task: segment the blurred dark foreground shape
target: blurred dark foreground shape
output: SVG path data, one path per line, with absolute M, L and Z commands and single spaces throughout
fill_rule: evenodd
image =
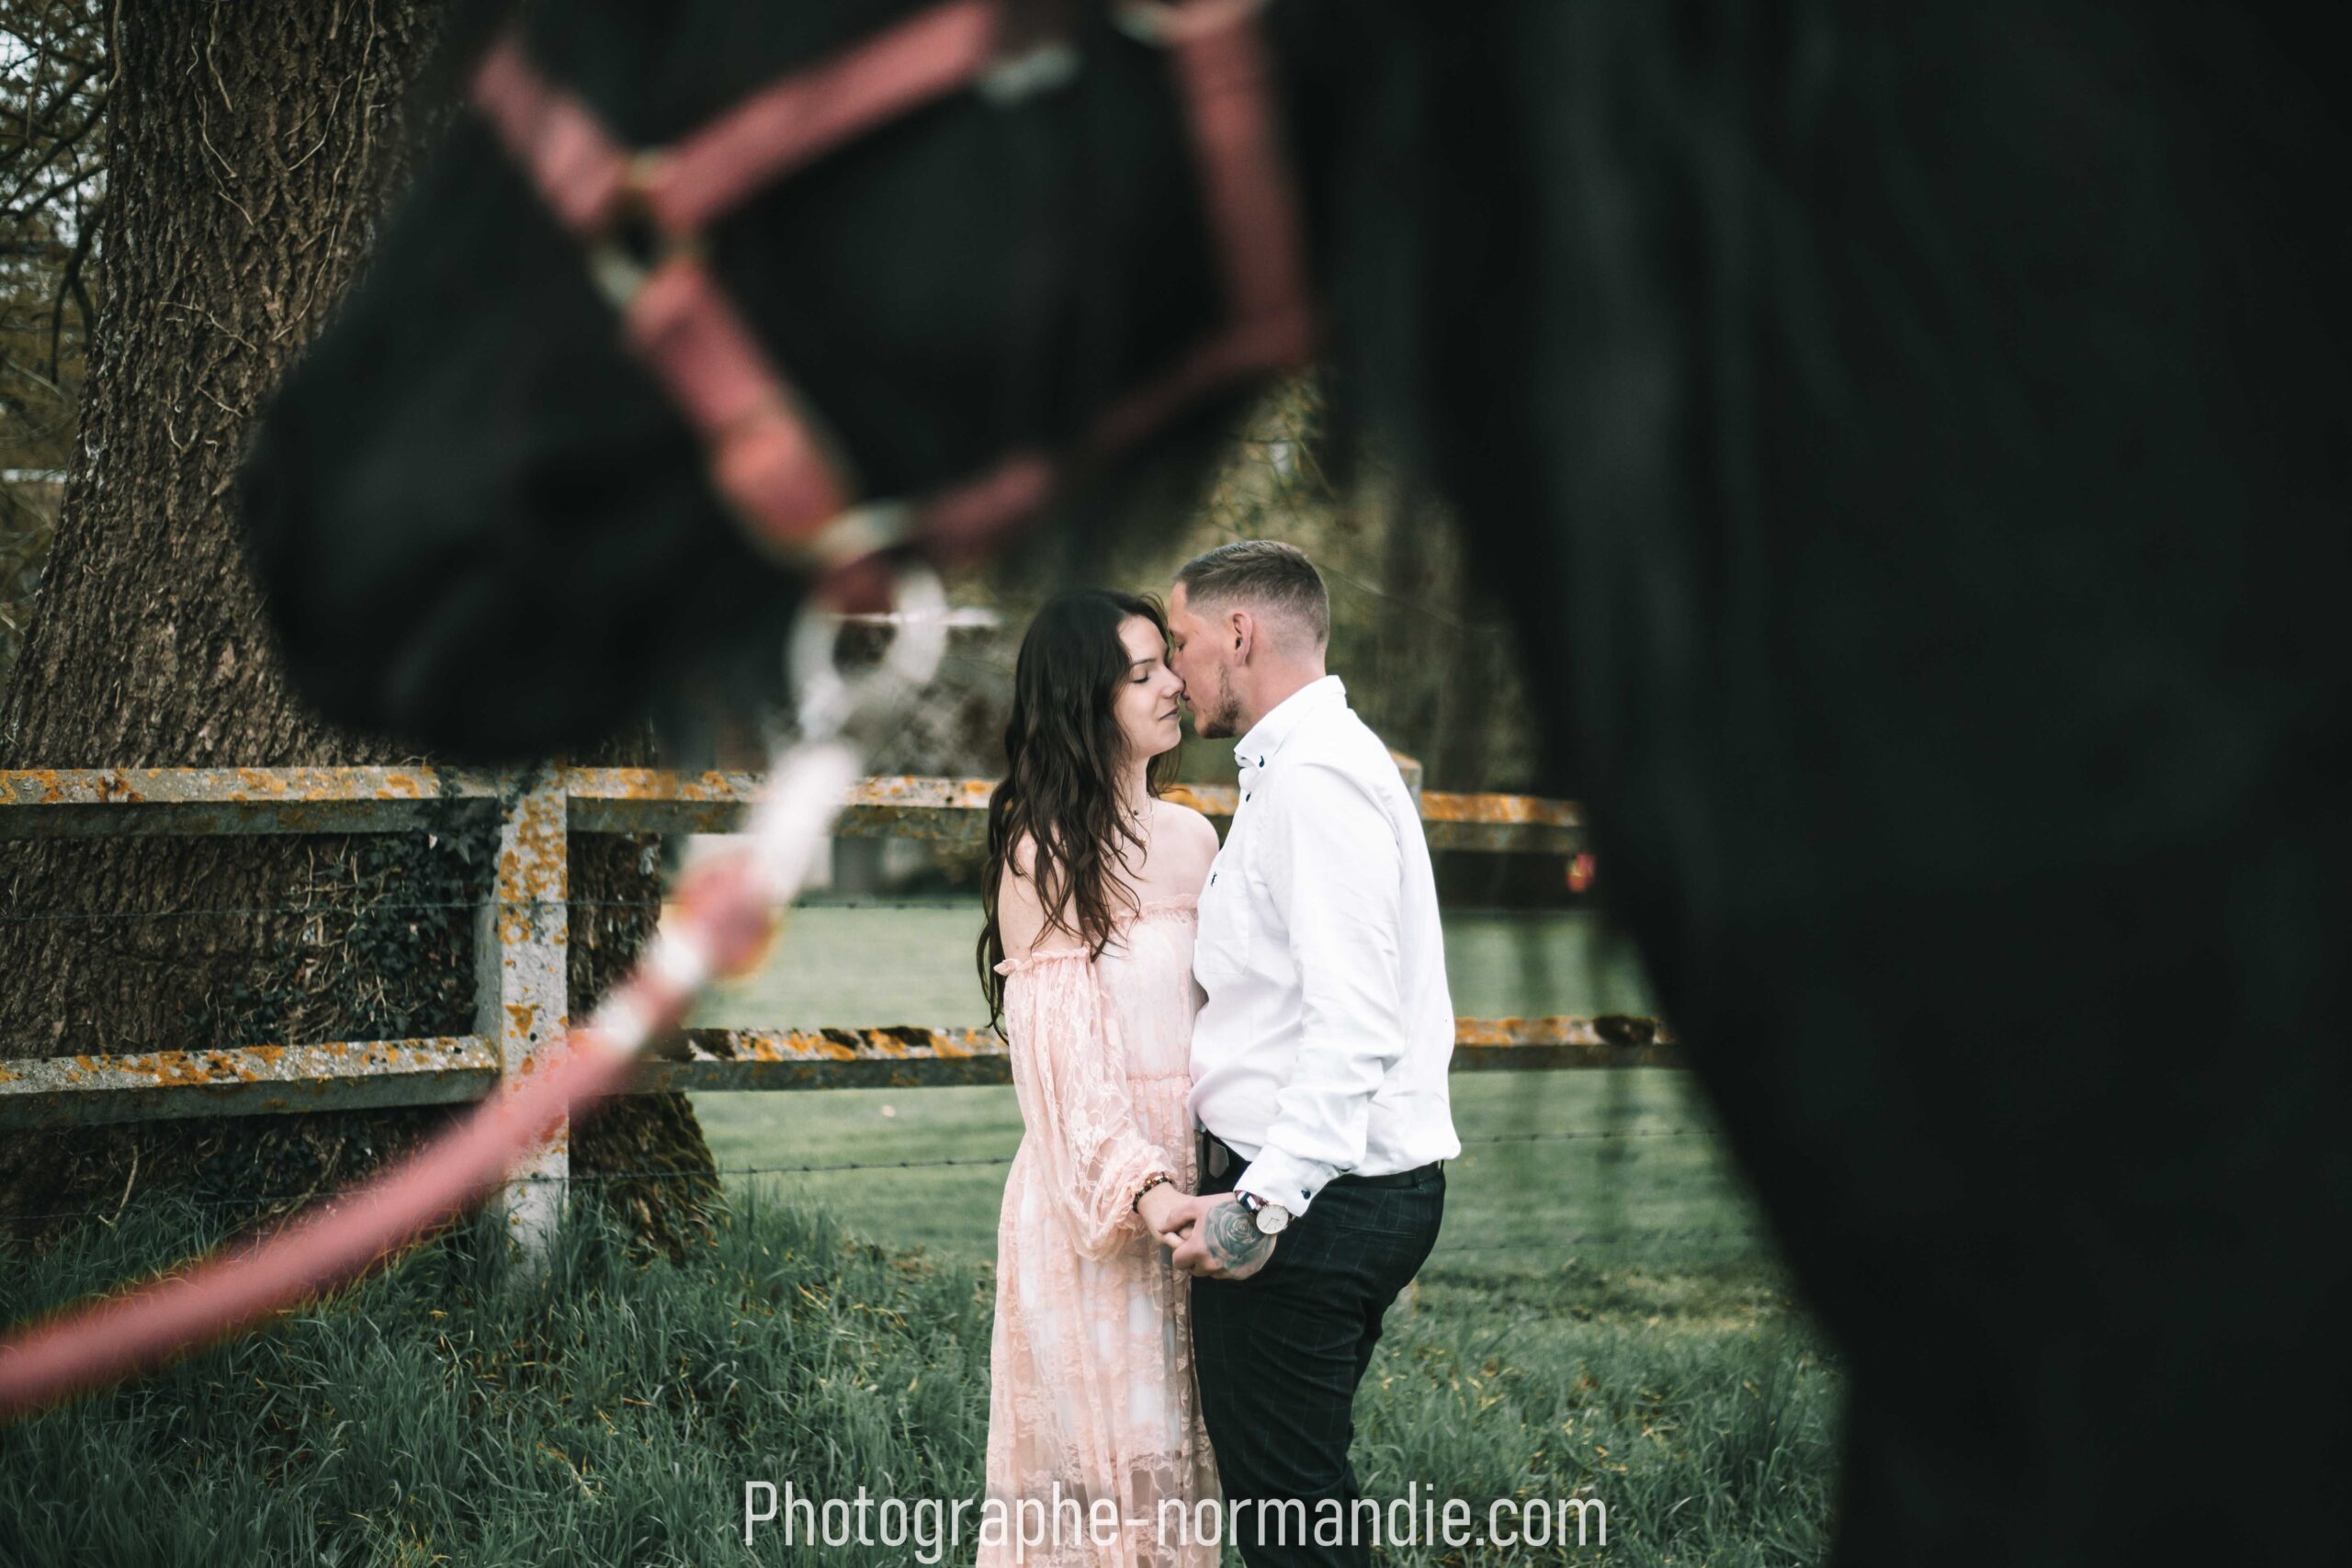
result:
M 1852 1375 L 1839 1562 L 2145 1563 L 2198 1544 L 2240 1562 L 2324 1561 L 2346 1535 L 2352 1147 L 2342 1133 L 2351 1061 L 2352 750 L 2344 607 L 2352 598 L 2346 142 L 2320 14 L 2300 7 L 1591 4 L 1278 0 L 1264 10 L 1302 186 L 1332 381 L 1349 422 L 1442 489 L 1516 620 L 1563 783 L 1590 803 L 1614 898 Z M 616 337 L 581 254 L 481 124 L 462 115 L 347 311 L 285 390 L 248 477 L 253 535 L 296 676 L 334 715 L 459 752 L 544 752 L 611 729 L 707 661 L 762 645 L 806 586 L 745 545 L 711 493 L 697 438 Z M 1024 22 L 1069 28 L 1077 74 L 1009 107 L 963 93 L 905 118 L 782 181 L 707 236 L 709 261 L 874 496 L 922 493 L 1023 445 L 1057 446 L 1216 318 L 1217 281 L 1166 60 L 1090 5 L 1022 6 Z M 919 6 L 550 4 L 531 10 L 528 50 L 626 142 L 650 147 Z M 1080 500 L 1064 527 L 1111 527 L 1111 509 Z

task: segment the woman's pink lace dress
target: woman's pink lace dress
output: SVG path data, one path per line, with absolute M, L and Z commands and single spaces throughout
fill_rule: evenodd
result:
M 1053 1568 L 1216 1568 L 1217 1548 L 1187 1541 L 1161 1504 L 1216 1506 L 1217 1482 L 1199 1410 L 1192 1364 L 1188 1284 L 1130 1207 L 1136 1190 L 1153 1171 L 1168 1170 L 1191 1192 L 1196 1156 L 1188 1108 L 1190 1032 L 1202 998 L 1192 977 L 1194 899 L 1148 901 L 1121 926 L 1099 960 L 1079 948 L 1050 948 L 1006 964 L 1005 1026 L 1024 1134 L 1009 1174 L 1000 1223 L 986 1492 L 1017 1522 L 1023 1498 L 1042 1544 L 983 1536 L 978 1568 L 1019 1562 Z M 1121 1525 L 1098 1542 L 1092 1523 L 1097 1498 L 1114 1505 Z M 1059 1529 L 1051 1520 L 1058 1483 Z

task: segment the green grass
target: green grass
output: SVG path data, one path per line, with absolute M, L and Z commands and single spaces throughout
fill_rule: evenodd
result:
M 984 1455 L 989 1279 L 985 1264 L 882 1249 L 752 1192 L 684 1266 L 630 1264 L 616 1238 L 593 1221 L 569 1226 L 545 1279 L 509 1284 L 486 1225 L 420 1251 L 386 1276 L 226 1347 L 0 1432 L 0 1535 L 11 1565 L 538 1564 L 905 1563 L 908 1550 L 797 1551 L 772 1529 L 741 1544 L 744 1483 L 766 1480 L 816 1496 L 978 1497 Z M 1494 1497 L 1598 1497 L 1608 1509 L 1609 1542 L 1541 1551 L 1398 1550 L 1394 1563 L 1808 1564 L 1825 1551 L 1836 1382 L 1766 1275 L 1729 1268 L 1657 1271 L 1575 1261 L 1476 1278 L 1441 1270 L 1394 1312 L 1361 1401 L 1357 1463 L 1369 1495 L 1401 1496 L 1409 1483 L 1466 1500 L 1481 1520 Z M 80 1235 L 37 1266 L 0 1267 L 0 1318 L 14 1322 L 173 1258 L 202 1230 L 193 1212 L 159 1202 Z
M 978 1469 L 985 1422 L 986 1297 L 974 1269 L 907 1263 L 843 1237 L 829 1221 L 746 1208 L 684 1268 L 630 1266 L 613 1235 L 592 1224 L 573 1226 L 543 1282 L 503 1286 L 491 1226 L 422 1251 L 387 1278 L 140 1384 L 107 1393 L 0 1435 L 0 1532 L 9 1564 L 641 1564 L 788 1561 L 780 1547 L 752 1556 L 740 1546 L 744 1482 L 793 1477 L 807 1489 L 965 1495 Z M 151 1210 L 122 1235 L 89 1227 L 67 1254 L 0 1280 L 9 1319 L 170 1256 L 188 1216 Z
M 544 1280 L 514 1285 L 481 1227 L 420 1251 L 385 1276 L 251 1337 L 0 1433 L 0 1560 L 11 1564 L 486 1564 L 907 1563 L 910 1549 L 794 1550 L 772 1529 L 741 1545 L 744 1483 L 791 1481 L 801 1495 L 977 1498 L 982 1479 L 995 1215 L 1020 1122 L 1009 1089 L 699 1095 L 695 1103 L 721 1168 L 855 1164 L 868 1168 L 730 1179 L 731 1213 L 684 1265 L 636 1266 L 593 1216 L 570 1225 Z M 1358 1406 L 1357 1471 L 1374 1497 L 1435 1489 L 1485 1512 L 1493 1498 L 1597 1497 L 1608 1508 L 1608 1546 L 1395 1550 L 1390 1563 L 1807 1564 L 1826 1554 L 1838 1379 L 1795 1306 L 1682 1074 L 1651 1071 L 1462 1074 L 1453 1087 L 1464 1155 L 1452 1165 L 1441 1249 L 1395 1309 Z M 746 1024 L 977 1021 L 966 910 L 802 910 L 771 969 L 714 1002 L 705 1018 Z M 1488 1013 L 1647 1011 L 1631 965 L 1575 918 L 1475 916 L 1449 921 L 1457 1011 Z M 37 1261 L 0 1256 L 0 1322 L 17 1322 L 182 1256 L 208 1235 L 203 1214 L 158 1200 Z

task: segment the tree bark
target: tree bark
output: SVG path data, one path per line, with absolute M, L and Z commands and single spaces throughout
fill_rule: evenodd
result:
M 0 703 L 0 767 L 278 766 L 400 761 L 383 743 L 334 733 L 297 705 L 281 682 L 234 516 L 234 479 L 254 416 L 363 265 L 379 213 L 408 179 L 423 136 L 413 88 L 444 21 L 439 0 L 381 0 L 361 11 L 311 3 L 257 7 L 129 0 L 112 11 L 108 195 L 99 238 L 111 286 L 90 350 L 87 392 L 51 557 L 21 660 Z M 455 838 L 262 837 L 0 842 L 0 1058 L 471 1032 L 471 904 L 482 893 L 482 846 Z M 0 1145 L 0 1215 L 38 1235 L 54 1227 L 28 1216 L 112 1206 L 124 1191 L 181 1189 L 230 1207 L 282 1208 L 274 1195 L 331 1190 L 414 1143 L 448 1113 L 421 1110 L 173 1122 L 49 1133 Z M 656 915 L 654 857 L 631 840 L 574 842 L 572 980 L 589 988 L 616 974 Z M 710 1168 L 692 1110 L 677 1097 L 632 1097 L 588 1121 L 574 1138 L 575 1170 Z M 699 1182 L 632 1189 L 628 1208 L 640 1235 L 677 1249 L 710 1185 Z

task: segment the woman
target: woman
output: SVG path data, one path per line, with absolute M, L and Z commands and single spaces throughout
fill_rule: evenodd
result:
M 1006 1032 L 1024 1134 L 1009 1175 L 1000 1224 L 985 1512 L 1002 1513 L 1010 1530 L 982 1529 L 978 1568 L 1016 1562 L 1060 1568 L 1216 1568 L 1216 1548 L 1189 1544 L 1174 1516 L 1218 1495 L 1193 1383 L 1186 1290 L 1160 1240 L 1169 1209 L 1194 1185 L 1194 1146 L 1188 1107 L 1190 1029 L 1202 998 L 1191 978 L 1194 900 L 1218 847 L 1215 830 L 1200 814 L 1157 797 L 1180 738 L 1180 683 L 1167 665 L 1164 614 L 1151 600 L 1094 590 L 1056 598 L 1033 621 L 1019 653 L 1006 745 L 1010 771 L 991 801 L 980 964 L 992 1011 Z

